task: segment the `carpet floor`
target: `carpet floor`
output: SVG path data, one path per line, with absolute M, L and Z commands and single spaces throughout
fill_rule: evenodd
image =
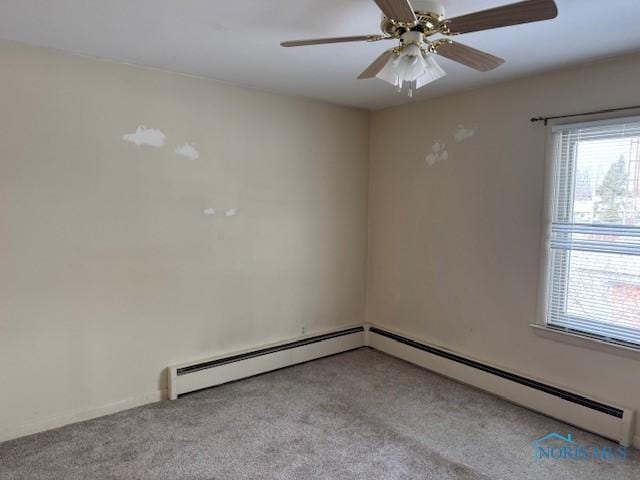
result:
M 433 479 L 482 480 L 486 479 L 621 480 L 640 479 L 640 452 L 629 449 L 627 460 L 534 460 L 532 441 L 549 433 L 571 434 L 581 444 L 618 448 L 613 443 L 381 353 L 365 348 L 188 395 L 177 401 L 157 403 L 0 444 L 0 480 L 77 479 L 192 479 Z

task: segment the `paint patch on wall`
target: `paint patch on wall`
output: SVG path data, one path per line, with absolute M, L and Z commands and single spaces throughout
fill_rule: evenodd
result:
M 216 211 L 214 208 L 208 208 L 203 211 L 204 215 L 209 216 L 215 215 Z
M 468 139 L 473 137 L 477 131 L 478 128 L 476 124 L 472 128 L 467 128 L 462 125 L 458 125 L 454 130 L 453 136 L 456 143 L 460 143 Z
M 229 209 L 225 212 L 225 216 L 227 217 L 231 217 L 236 215 L 237 214 L 237 210 L 235 209 Z
M 155 129 L 148 129 L 143 125 L 139 125 L 135 133 L 131 133 L 123 135 L 123 139 L 128 142 L 140 146 L 149 146 L 157 148 L 160 148 L 164 146 L 166 141 L 166 135 L 161 130 Z
M 191 160 L 197 160 L 200 156 L 200 154 L 193 143 L 186 143 L 176 148 L 175 152 L 177 155 L 185 157 Z
M 430 167 L 441 161 L 446 161 L 449 157 L 448 151 L 446 149 L 446 145 L 440 141 L 436 141 L 432 146 L 432 150 L 427 156 L 425 160 L 428 166 Z

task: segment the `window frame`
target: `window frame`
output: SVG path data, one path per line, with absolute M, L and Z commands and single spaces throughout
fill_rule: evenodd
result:
M 602 118 L 578 123 L 570 122 L 550 122 L 546 130 L 546 142 L 544 188 L 544 201 L 540 265 L 540 271 L 538 294 L 538 309 L 535 323 L 530 325 L 539 336 L 580 346 L 594 347 L 598 350 L 611 351 L 615 353 L 632 354 L 636 359 L 640 352 L 640 343 L 630 342 L 620 339 L 598 334 L 592 331 L 577 329 L 549 323 L 547 319 L 550 285 L 554 281 L 559 281 L 564 283 L 562 290 L 565 296 L 568 288 L 568 275 L 564 274 L 553 276 L 551 271 L 552 263 L 551 233 L 554 214 L 554 204 L 560 189 L 556 181 L 555 142 L 554 136 L 557 131 L 564 129 L 597 127 L 632 122 L 640 122 L 640 115 Z M 586 318 L 564 315 L 567 320 L 561 323 L 569 324 L 578 319 L 581 323 L 598 325 L 598 323 Z M 576 151 L 575 144 L 571 144 L 571 161 L 567 168 L 574 168 L 576 163 Z M 567 181 L 574 181 L 575 177 L 572 171 L 570 175 L 566 175 Z M 620 325 L 619 330 L 638 331 Z M 569 267 L 568 262 L 564 267 L 564 273 Z M 571 215 L 569 210 L 565 215 Z M 566 206 L 570 208 L 571 203 Z

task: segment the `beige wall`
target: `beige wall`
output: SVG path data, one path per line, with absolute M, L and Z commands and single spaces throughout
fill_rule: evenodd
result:
M 543 124 L 530 124 L 529 118 L 542 114 L 559 114 L 640 103 L 640 56 L 632 56 L 576 68 L 375 113 L 372 119 L 370 172 L 368 320 L 489 362 L 616 403 L 640 409 L 640 355 L 634 359 L 557 342 L 537 336 L 528 324 L 535 323 L 540 265 L 546 134 Z M 446 143 L 449 158 L 430 167 L 424 161 L 436 139 Z M 479 127 L 475 136 L 459 144 L 453 140 L 453 129 L 459 125 Z
M 369 171 L 369 245 L 368 320 L 497 365 L 640 410 L 640 372 L 638 360 L 540 338 L 529 327 L 536 315 L 543 200 L 545 128 L 528 123 L 530 116 L 639 103 L 640 57 L 633 56 L 374 113 L 369 133 L 370 114 L 316 102 L 241 89 L 206 80 L 63 55 L 4 42 L 0 44 L 0 274 L 0 440 L 157 399 L 166 387 L 162 369 L 170 364 L 298 336 L 303 326 L 310 332 L 363 322 L 367 241 L 367 175 Z M 141 124 L 162 130 L 168 137 L 165 148 L 132 145 L 121 138 Z M 436 139 L 446 143 L 449 158 L 430 167 L 424 161 Z M 191 160 L 175 155 L 174 149 L 185 142 L 196 142 L 202 158 Z M 453 129 L 459 125 L 479 127 L 475 136 L 461 143 L 453 141 Z M 210 218 L 202 213 L 207 207 L 219 212 Z M 239 210 L 235 217 L 223 216 L 230 207 Z
M 206 80 L 63 55 L 4 42 L 0 46 L 0 313 L 0 437 L 5 438 L 155 399 L 166 388 L 163 370 L 167 365 L 298 336 L 304 326 L 309 333 L 363 322 L 365 305 L 367 174 L 370 114 L 307 100 L 242 89 Z M 139 147 L 122 140 L 140 124 L 162 130 L 168 138 L 165 148 Z M 195 142 L 202 156 L 197 161 L 177 156 L 173 150 L 185 142 Z M 210 206 L 219 212 L 210 218 L 202 213 Z M 238 209 L 235 217 L 225 217 L 222 210 Z

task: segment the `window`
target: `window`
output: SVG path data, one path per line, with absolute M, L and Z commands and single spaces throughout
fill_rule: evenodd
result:
M 545 320 L 548 327 L 583 334 L 616 343 L 640 346 L 640 118 L 553 127 L 553 148 L 549 191 L 551 212 L 547 249 L 548 266 L 547 270 Z

